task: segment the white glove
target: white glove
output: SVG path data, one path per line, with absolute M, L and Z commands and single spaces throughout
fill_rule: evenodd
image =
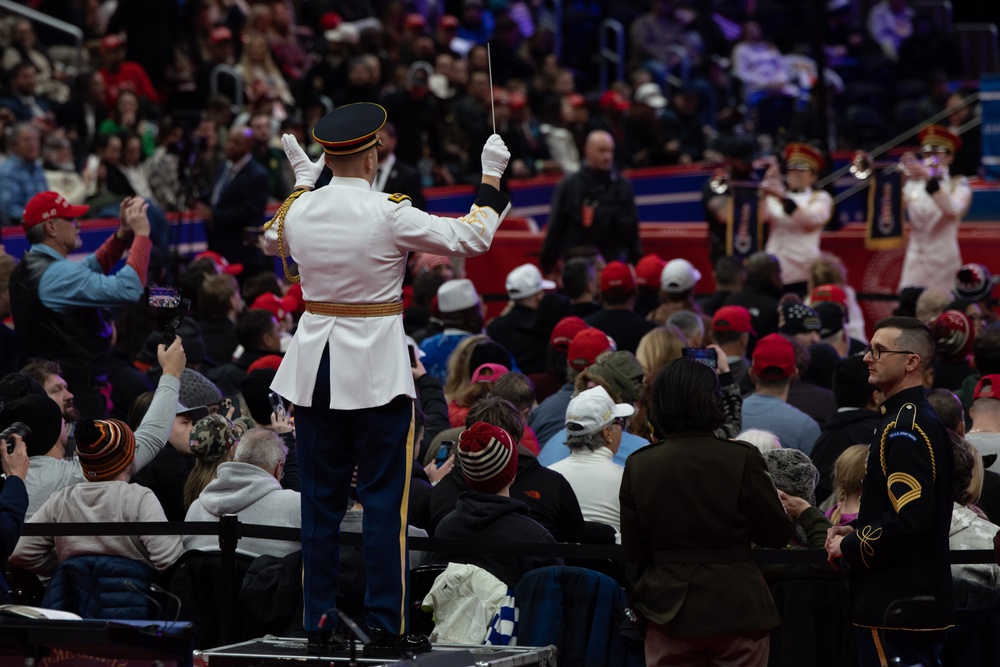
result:
M 486 142 L 483 149 L 482 158 L 482 174 L 485 176 L 502 177 L 510 158 L 510 152 L 498 134 L 492 134 Z
M 282 146 L 294 173 L 296 181 L 294 188 L 312 190 L 325 165 L 324 155 L 320 156 L 315 163 L 310 160 L 293 135 L 289 134 L 284 134 L 281 139 Z

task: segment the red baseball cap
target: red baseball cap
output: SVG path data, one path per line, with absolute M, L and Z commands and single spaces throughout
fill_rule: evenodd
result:
M 293 299 L 283 298 L 279 297 L 272 293 L 266 292 L 257 297 L 251 305 L 251 309 L 262 309 L 270 311 L 279 321 L 283 320 L 286 315 L 295 311 L 296 304 Z
M 600 285 L 601 291 L 605 293 L 626 293 L 635 289 L 636 283 L 635 277 L 631 268 L 622 262 L 618 261 L 612 261 L 606 265 L 601 272 Z
M 233 35 L 231 31 L 228 27 L 220 25 L 212 29 L 209 35 L 210 42 L 216 44 L 227 41 L 231 41 L 233 39 Z
M 283 301 L 288 305 L 292 306 L 291 311 L 298 316 L 305 312 L 305 303 L 302 291 L 301 282 L 291 284 L 285 295 Z
M 256 370 L 264 369 L 277 371 L 282 361 L 282 357 L 274 354 L 265 355 L 257 359 L 248 367 L 247 374 L 251 373 Z
M 577 108 L 581 108 L 587 105 L 586 99 L 583 95 L 576 93 L 571 93 L 566 98 L 572 107 Z
M 22 218 L 23 226 L 25 230 L 49 220 L 58 218 L 71 220 L 79 217 L 89 212 L 89 207 L 85 205 L 72 205 L 59 194 L 52 191 L 43 191 L 31 198 L 25 206 Z
M 474 384 L 481 382 L 494 383 L 500 377 L 510 371 L 505 365 L 494 363 L 484 363 L 475 369 L 471 378 L 471 383 Z
M 549 342 L 551 347 L 560 352 L 566 353 L 570 344 L 577 333 L 591 327 L 581 318 L 576 316 L 569 316 L 563 318 L 556 324 L 551 333 Z
M 441 17 L 439 21 L 439 27 L 444 28 L 449 28 L 453 29 L 459 27 L 459 20 L 455 15 L 446 14 Z
M 116 34 L 109 34 L 101 39 L 101 47 L 102 51 L 109 51 L 114 50 L 123 46 L 125 42 Z
M 746 307 L 735 305 L 720 307 L 714 315 L 712 321 L 712 330 L 718 332 L 733 332 L 742 333 L 747 332 L 753 335 L 756 335 L 751 323 L 751 315 Z
M 339 27 L 343 21 L 341 15 L 333 11 L 329 11 L 322 14 L 320 18 L 320 25 L 322 30 L 325 31 L 333 30 Z
M 437 267 L 442 265 L 451 266 L 451 260 L 447 257 L 429 253 L 415 252 L 410 259 L 410 271 L 414 277 L 426 271 L 430 271 Z
M 608 350 L 614 350 L 614 346 L 610 338 L 601 330 L 594 328 L 588 328 L 578 332 L 573 338 L 568 347 L 567 358 L 569 364 L 575 371 L 583 371 L 594 363 L 599 355 Z
M 426 19 L 421 13 L 411 13 L 406 15 L 404 23 L 406 28 L 412 29 L 425 27 L 426 23 Z
M 982 398 L 991 398 L 1000 400 L 1000 375 L 996 374 L 986 375 L 981 377 L 975 388 L 973 399 L 976 400 Z
M 601 96 L 598 103 L 600 108 L 622 111 L 630 109 L 631 105 L 628 99 L 616 90 L 606 90 Z
M 236 276 L 242 273 L 244 268 L 242 264 L 230 264 L 229 261 L 218 253 L 213 251 L 205 251 L 195 256 L 194 261 L 206 258 L 212 260 L 216 267 L 218 273 Z
M 766 379 L 778 380 L 793 377 L 796 367 L 795 349 L 789 340 L 778 334 L 770 334 L 760 339 L 755 346 L 752 358 L 752 369 L 757 376 Z
M 823 284 L 814 288 L 810 295 L 810 300 L 814 305 L 825 301 L 837 303 L 846 309 L 847 305 L 847 295 L 844 289 L 835 284 Z
M 649 253 L 640 259 L 635 268 L 636 278 L 636 285 L 659 289 L 660 277 L 663 269 L 667 263 L 660 256 L 654 253 Z

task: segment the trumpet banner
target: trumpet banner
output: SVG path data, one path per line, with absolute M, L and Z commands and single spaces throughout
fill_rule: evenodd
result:
M 726 249 L 728 255 L 744 259 L 762 249 L 764 241 L 762 217 L 759 210 L 760 204 L 757 189 L 745 187 L 734 187 L 729 189 L 730 199 L 727 211 L 726 226 L 727 224 Z
M 902 181 L 900 171 L 893 170 L 891 174 L 882 169 L 870 177 L 865 200 L 867 209 L 865 213 L 866 225 L 865 247 L 870 250 L 887 250 L 901 247 L 905 242 L 903 227 Z

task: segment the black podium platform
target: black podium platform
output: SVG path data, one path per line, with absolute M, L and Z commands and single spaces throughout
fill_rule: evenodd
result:
M 5 663 L 4 657 L 31 657 L 41 660 L 54 653 L 67 658 L 77 654 L 87 656 L 139 663 L 155 661 L 169 667 L 192 667 L 193 635 L 191 624 L 184 622 L 86 620 L 59 620 L 0 617 L 0 663 Z
M 502 647 L 435 644 L 433 651 L 415 656 L 411 659 L 367 659 L 362 657 L 360 644 L 357 648 L 356 664 L 369 666 L 382 665 L 412 665 L 422 667 L 507 667 L 530 666 L 556 667 L 556 650 L 554 646 L 540 647 Z M 334 652 L 328 656 L 307 655 L 305 638 L 286 638 L 267 636 L 262 638 L 204 651 L 199 654 L 199 660 L 206 659 L 210 667 L 290 667 L 294 665 L 313 667 L 345 667 L 352 664 L 349 651 Z

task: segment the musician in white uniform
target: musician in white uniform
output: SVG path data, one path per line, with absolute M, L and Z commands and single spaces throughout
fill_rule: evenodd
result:
M 825 162 L 821 153 L 808 144 L 795 142 L 787 145 L 784 151 L 787 175 L 787 189 L 781 182 L 777 165 L 772 165 L 766 174 L 762 187 L 764 198 L 761 214 L 770 227 L 765 251 L 776 256 L 780 262 L 785 291 L 805 297 L 810 266 L 820 255 L 820 243 L 822 230 L 831 217 L 833 209 L 832 197 L 826 191 L 812 189 Z
M 336 610 L 339 540 L 338 527 L 346 511 L 353 472 L 357 464 L 357 493 L 366 513 L 363 534 L 367 584 L 365 630 L 373 641 L 365 647 L 365 657 L 398 657 L 401 653 L 431 650 L 426 637 L 408 634 L 407 502 L 413 451 L 412 403 L 415 393 L 402 320 L 401 289 L 408 251 L 450 256 L 474 256 L 486 252 L 511 203 L 497 188 L 510 156 L 499 135 L 492 135 L 482 149 L 483 182 L 468 215 L 456 219 L 433 216 L 412 207 L 408 196 L 381 193 L 371 189 L 378 164 L 376 149 L 387 112 L 378 104 L 362 103 L 338 107 L 317 124 L 312 137 L 323 146 L 325 156 L 313 164 L 289 134 L 282 141 L 296 176 L 296 190 L 276 216 L 264 237 L 269 253 L 290 255 L 298 265 L 306 311 L 271 387 L 294 404 L 301 475 L 304 619 L 310 652 L 326 654 L 346 646 L 342 636 L 330 630 L 338 625 Z M 325 162 L 335 174 L 328 185 L 310 192 Z
M 901 160 L 902 171 L 907 178 L 903 190 L 904 205 L 910 224 L 909 234 L 899 290 L 912 286 L 949 290 L 953 288 L 955 275 L 962 266 L 958 237 L 958 226 L 971 204 L 972 194 L 967 178 L 963 176 L 950 176 L 949 169 L 955 152 L 961 145 L 960 138 L 942 126 L 932 124 L 919 132 L 923 162 L 911 153 L 904 154 Z

